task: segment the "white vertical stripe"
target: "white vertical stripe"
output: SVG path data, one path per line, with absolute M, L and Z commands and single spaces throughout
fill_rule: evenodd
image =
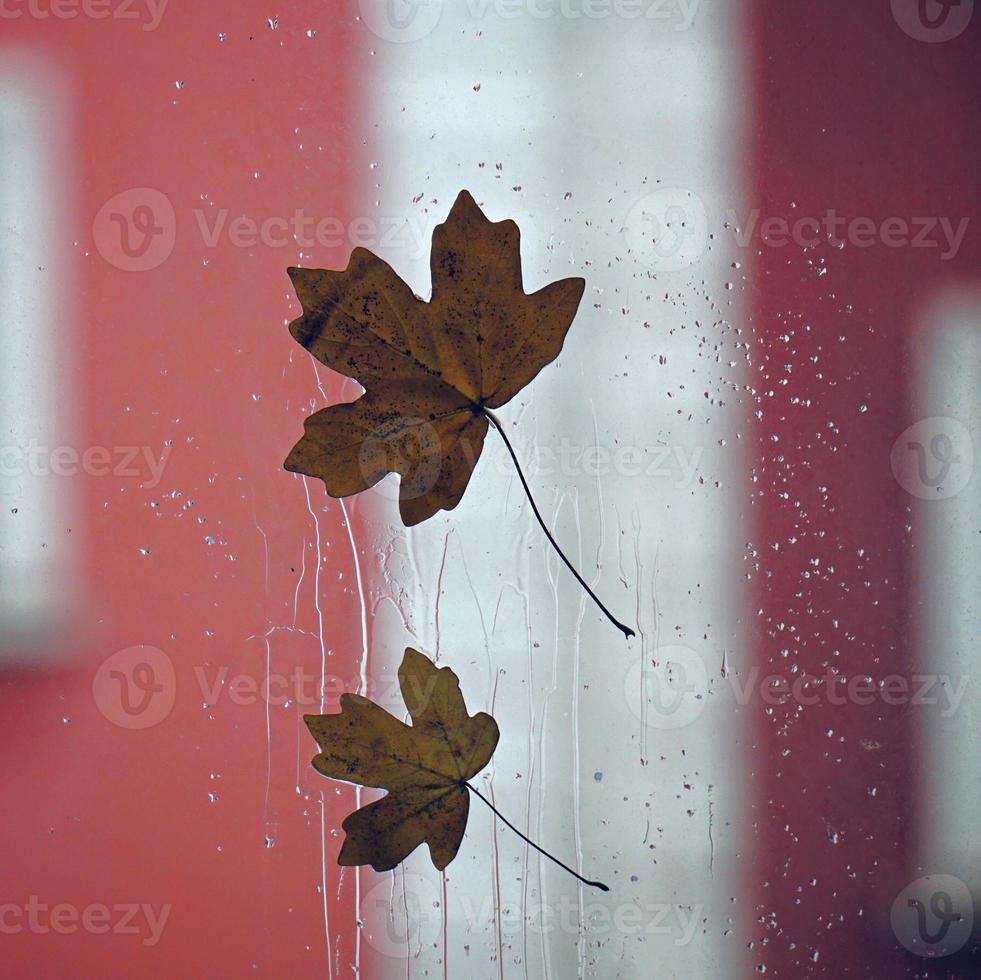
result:
M 65 83 L 57 66 L 28 48 L 6 44 L 0 48 L 0 345 L 3 352 L 0 362 L 0 657 L 54 648 L 53 628 L 63 623 L 71 605 L 68 531 L 71 478 L 50 475 L 50 449 L 71 444 L 65 417 L 71 402 L 67 350 L 72 344 L 72 282 L 63 250 L 70 218 L 65 188 L 65 142 L 68 129 L 64 103 Z
M 978 597 L 981 593 L 981 346 L 981 292 L 952 289 L 934 299 L 924 314 L 915 368 L 917 429 L 907 441 L 921 444 L 926 485 L 908 484 L 919 495 L 911 498 L 915 540 L 922 544 L 916 549 L 919 621 L 913 669 L 936 680 L 929 689 L 921 688 L 914 719 L 925 765 L 918 856 L 922 874 L 953 874 L 971 887 L 976 901 L 981 900 L 981 856 L 978 852 L 977 822 L 981 807 L 981 776 L 975 751 L 981 737 L 981 683 L 976 666 L 981 642 Z M 949 437 L 949 443 L 930 444 L 937 435 Z M 935 488 L 929 486 L 943 475 L 947 478 Z
M 744 352 L 737 348 L 729 252 L 697 238 L 674 268 L 643 252 L 663 215 L 645 215 L 645 200 L 661 186 L 691 189 L 719 235 L 726 209 L 741 206 L 731 93 L 742 85 L 734 45 L 739 5 L 706 4 L 689 31 L 678 20 L 563 17 L 572 6 L 524 5 L 514 18 L 497 13 L 516 4 L 472 3 L 420 5 L 407 23 L 432 30 L 407 44 L 378 39 L 369 77 L 375 98 L 363 122 L 375 199 L 368 217 L 401 230 L 374 247 L 422 296 L 429 294 L 428 241 L 462 187 L 470 190 L 492 220 L 514 218 L 520 226 L 526 292 L 569 274 L 587 278 L 587 292 L 561 357 L 500 412 L 545 517 L 562 547 L 614 613 L 639 631 L 629 645 L 599 614 L 552 552 L 533 518 L 500 437 L 492 430 L 465 498 L 457 509 L 403 533 L 391 499 L 376 508 L 385 582 L 410 627 L 389 615 L 374 633 L 392 670 L 407 639 L 457 670 L 470 710 L 492 709 L 503 731 L 490 782 L 477 781 L 511 820 L 558 857 L 612 886 L 610 894 L 584 889 L 501 825 L 474 799 L 465 844 L 448 871 L 448 908 L 440 910 L 436 874 L 423 847 L 407 861 L 413 976 L 442 974 L 442 914 L 448 916 L 448 976 L 494 977 L 651 976 L 737 976 L 745 945 L 735 919 L 735 816 L 741 806 L 739 736 L 731 697 L 714 696 L 725 650 L 731 663 L 740 656 L 742 501 L 736 394 Z M 592 445 L 609 454 L 622 447 L 637 448 L 643 474 L 606 462 L 597 473 L 580 451 Z M 366 909 L 366 940 L 397 952 L 378 909 Z M 665 679 L 682 687 L 675 715 Z M 384 32 L 383 3 L 365 3 Z M 394 957 L 390 976 L 405 976 L 406 964 Z M 551 463 L 536 468 L 534 458 L 552 451 Z

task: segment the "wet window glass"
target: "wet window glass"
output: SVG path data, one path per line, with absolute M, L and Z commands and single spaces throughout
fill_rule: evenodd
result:
M 4 975 L 572 978 L 979 975 L 978 597 L 981 572 L 981 243 L 977 230 L 979 20 L 973 0 L 808 5 L 752 0 L 359 0 L 195 5 L 172 0 L 0 0 L 0 705 L 4 714 L 5 851 L 0 920 Z

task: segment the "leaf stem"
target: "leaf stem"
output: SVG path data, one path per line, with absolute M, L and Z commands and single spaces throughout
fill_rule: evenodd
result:
M 610 890 L 608 886 L 602 882 L 589 880 L 584 877 L 531 840 L 497 810 L 495 806 L 472 785 L 464 780 L 463 785 L 472 793 L 481 799 L 495 814 L 506 825 L 527 843 L 556 864 L 571 874 L 585 885 L 597 888 L 605 892 Z
M 593 591 L 562 551 L 544 521 L 534 500 L 527 482 L 522 471 L 515 452 L 504 430 L 502 423 L 491 410 L 484 407 L 480 410 L 499 432 L 507 448 L 516 468 L 519 478 L 528 498 L 535 516 L 550 543 L 556 552 L 581 585 L 612 624 L 624 634 L 625 638 L 629 638 L 635 635 L 634 631 L 617 620 Z

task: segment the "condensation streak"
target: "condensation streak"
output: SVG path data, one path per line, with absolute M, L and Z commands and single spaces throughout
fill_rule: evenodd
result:
M 362 647 L 360 659 L 359 682 L 358 694 L 367 694 L 368 660 L 368 639 L 365 595 L 357 547 L 354 538 L 350 518 L 344 500 L 339 502 L 354 564 L 359 601 Z M 361 906 L 361 876 L 360 867 L 353 868 L 355 880 L 355 971 L 360 970 L 361 958 L 361 930 L 360 926 Z M 355 786 L 355 797 L 356 809 L 360 809 L 362 802 L 361 786 Z
M 316 564 L 314 573 L 313 592 L 318 628 L 317 634 L 321 656 L 319 694 L 319 714 L 325 713 L 326 657 L 323 614 L 320 603 L 320 579 L 322 564 L 320 526 L 311 502 L 309 480 L 305 477 L 301 477 L 307 508 L 313 524 L 313 532 L 316 554 Z M 334 967 L 331 961 L 330 928 L 327 904 L 326 824 L 324 790 L 320 789 L 321 840 L 322 846 L 322 882 L 324 929 L 327 946 L 327 958 L 329 975 L 332 979 Z

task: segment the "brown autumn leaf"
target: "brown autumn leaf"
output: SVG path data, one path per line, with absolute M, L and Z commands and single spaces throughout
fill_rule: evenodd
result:
M 500 730 L 492 717 L 484 712 L 469 717 L 455 673 L 450 668 L 437 668 L 426 656 L 408 647 L 398 673 L 402 695 L 413 724 L 407 725 L 370 700 L 355 694 L 342 694 L 340 714 L 303 716 L 321 751 L 313 760 L 314 769 L 329 777 L 389 791 L 386 796 L 350 814 L 341 824 L 347 836 L 337 859 L 340 865 L 370 864 L 378 871 L 391 870 L 425 840 L 435 867 L 442 871 L 457 854 L 467 823 L 470 801 L 466 781 L 486 767 L 497 745 Z
M 285 469 L 322 479 L 330 496 L 345 497 L 372 487 L 389 472 L 400 473 L 400 514 L 409 527 L 459 503 L 481 452 L 489 421 L 483 410 L 503 406 L 559 354 L 584 291 L 583 278 L 560 279 L 529 295 L 523 292 L 518 227 L 513 220 L 490 222 L 466 190 L 459 193 L 446 221 L 434 230 L 431 257 L 432 296 L 428 303 L 418 298 L 386 262 L 364 248 L 354 248 L 345 271 L 288 269 L 304 314 L 289 325 L 293 337 L 327 366 L 360 382 L 367 391 L 358 400 L 324 409 L 305 419 L 304 434 L 286 459 Z

